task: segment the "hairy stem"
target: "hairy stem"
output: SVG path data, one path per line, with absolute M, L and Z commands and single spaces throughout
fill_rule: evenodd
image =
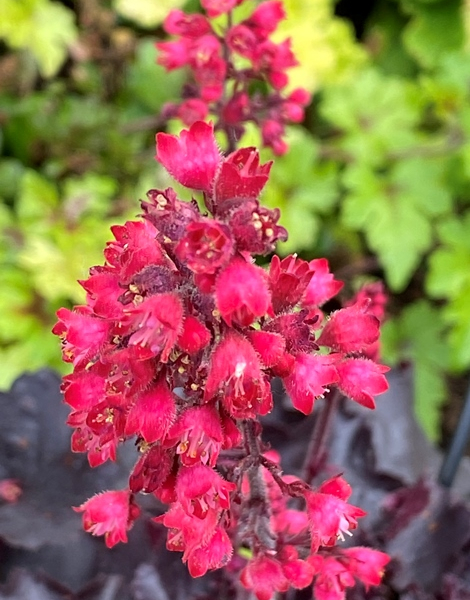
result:
M 270 526 L 271 509 L 262 472 L 259 436 L 256 430 L 257 423 L 251 419 L 243 423 L 243 431 L 245 447 L 248 455 L 246 471 L 245 471 L 248 478 L 250 491 L 248 500 L 246 504 L 247 516 L 247 524 L 245 538 L 249 540 L 253 551 L 257 551 L 263 548 L 265 549 L 274 550 L 276 546 L 276 536 Z

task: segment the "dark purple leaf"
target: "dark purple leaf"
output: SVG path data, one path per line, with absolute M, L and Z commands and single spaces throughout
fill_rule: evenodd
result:
M 470 540 L 470 512 L 467 506 L 460 502 L 453 501 L 448 491 L 431 482 L 426 483 L 427 493 L 424 489 L 424 484 L 420 482 L 416 486 L 400 491 L 387 501 L 393 512 L 390 516 L 390 521 L 383 532 L 386 542 L 384 548 L 400 565 L 392 579 L 392 585 L 401 592 L 414 585 L 426 592 L 435 594 L 439 591 L 445 573 L 452 570 L 457 560 Z

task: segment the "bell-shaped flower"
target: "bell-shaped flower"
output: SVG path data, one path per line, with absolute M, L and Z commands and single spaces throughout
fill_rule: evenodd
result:
M 197 38 L 210 32 L 211 28 L 210 24 L 205 16 L 197 13 L 193 14 L 188 14 L 178 9 L 171 9 L 166 18 L 163 25 L 166 32 L 172 35 L 179 35 L 188 38 Z
M 142 358 L 149 358 L 160 354 L 160 361 L 167 362 L 169 355 L 175 344 L 180 333 L 183 322 L 183 305 L 177 293 L 163 293 L 151 296 L 145 299 L 139 304 L 126 309 L 126 324 L 131 334 L 128 344 L 139 347 L 142 351 Z
M 358 303 L 352 306 L 342 309 L 336 311 L 331 314 L 317 342 L 336 351 L 348 353 L 351 352 L 359 352 L 378 340 L 380 332 L 379 330 L 380 324 L 379 320 L 372 314 L 367 309 L 369 302 L 367 299 L 362 303 Z
M 344 539 L 344 534 L 351 535 L 349 530 L 357 528 L 357 519 L 366 515 L 365 511 L 346 502 L 351 492 L 351 487 L 339 476 L 326 482 L 316 491 L 305 491 L 305 497 L 310 525 L 311 543 L 311 552 L 315 554 L 321 546 L 333 546 L 338 539 Z
M 176 181 L 186 187 L 207 192 L 211 189 L 215 175 L 221 161 L 221 156 L 213 132 L 213 126 L 202 121 L 197 121 L 187 130 L 183 130 L 179 136 L 159 132 L 156 137 L 157 159 Z
M 211 513 L 219 514 L 221 510 L 229 509 L 230 505 L 230 493 L 236 489 L 236 485 L 223 479 L 215 470 L 208 466 L 198 464 L 191 467 L 187 467 L 183 466 L 179 468 L 175 489 L 177 498 L 182 507 L 187 514 L 204 520 Z
M 311 270 L 308 262 L 298 258 L 294 255 L 288 256 L 281 261 L 277 255 L 274 255 L 271 260 L 269 275 L 269 284 L 272 296 L 272 301 L 274 312 L 278 314 L 294 307 L 302 298 L 308 286 L 313 274 Z
M 330 273 L 327 259 L 322 258 L 320 259 L 314 259 L 308 263 L 313 274 L 302 302 L 302 307 L 311 308 L 321 306 L 336 295 L 343 287 L 343 282 L 335 280 L 334 275 Z
M 297 549 L 293 546 L 285 545 L 279 554 L 279 559 L 281 563 L 282 569 L 291 586 L 297 589 L 302 589 L 310 585 L 312 582 L 314 571 L 311 565 L 306 561 L 299 558 Z
M 272 409 L 272 397 L 270 388 L 261 369 L 260 361 L 252 345 L 242 336 L 232 331 L 226 335 L 215 349 L 211 359 L 204 395 L 204 400 L 208 402 L 214 398 L 220 398 L 225 409 L 232 417 L 241 419 L 255 418 L 259 414 L 264 415 Z
M 83 526 L 86 531 L 96 536 L 104 535 L 106 545 L 109 549 L 119 542 L 127 542 L 127 532 L 133 525 L 140 513 L 140 509 L 134 502 L 133 496 L 129 490 L 123 490 L 121 491 L 110 491 L 101 493 L 96 495 L 78 507 L 74 507 L 75 512 L 83 512 Z
M 278 241 L 286 241 L 288 236 L 286 229 L 278 224 L 280 213 L 279 209 L 269 209 L 262 207 L 256 199 L 246 199 L 236 208 L 231 213 L 227 220 L 233 235 L 237 243 L 237 247 L 240 252 L 246 252 L 252 254 L 266 255 L 273 252 Z
M 244 327 L 250 325 L 259 317 L 263 316 L 272 311 L 270 294 L 265 273 L 263 269 L 238 258 L 232 260 L 229 264 L 217 277 L 215 290 L 216 306 L 225 322 L 231 327 L 233 323 Z
M 186 554 L 185 558 L 187 561 L 188 569 L 192 577 L 202 577 L 207 571 L 217 569 L 227 565 L 232 557 L 233 551 L 233 547 L 229 537 L 225 529 L 219 526 L 217 526 L 212 536 L 208 542 Z
M 261 359 L 263 366 L 269 368 L 277 365 L 284 355 L 286 348 L 286 344 L 284 338 L 278 333 L 256 330 L 254 330 L 247 333 L 248 338 Z
M 283 379 L 286 390 L 290 397 L 295 408 L 305 414 L 309 414 L 312 412 L 315 399 L 324 395 L 330 385 L 338 381 L 338 375 L 336 370 L 334 357 L 326 355 L 300 353 L 295 358 L 295 362 L 291 374 Z
M 342 554 L 350 559 L 348 566 L 350 572 L 366 586 L 366 590 L 370 586 L 374 586 L 379 585 L 384 574 L 385 567 L 390 561 L 390 556 L 383 552 L 365 547 L 353 547 L 342 550 Z
M 384 374 L 391 369 L 387 366 L 378 364 L 369 359 L 363 358 L 348 358 L 337 362 L 336 366 L 339 379 L 337 385 L 344 395 L 364 406 L 371 408 L 375 408 L 375 402 L 373 397 L 387 391 L 388 389 L 388 383 Z
M 77 307 L 72 311 L 66 308 L 62 308 L 57 311 L 57 315 L 59 320 L 53 328 L 52 332 L 60 337 L 62 345 L 62 354 L 64 362 L 71 362 L 75 367 L 86 364 L 88 360 L 98 354 L 108 340 L 110 329 L 110 323 L 91 314 L 91 309 L 84 307 Z
M 260 554 L 249 561 L 241 573 L 240 580 L 244 587 L 253 591 L 258 600 L 271 600 L 276 592 L 286 592 L 289 586 L 289 582 L 282 570 L 281 564 L 277 559 L 264 554 Z
M 315 573 L 313 588 L 314 596 L 316 600 L 345 600 L 346 596 L 346 589 L 355 586 L 355 581 L 347 566 L 332 556 L 313 555 L 307 559 L 314 569 Z
M 139 434 L 149 444 L 163 439 L 174 421 L 176 414 L 176 407 L 174 398 L 172 393 L 164 379 L 161 379 L 149 389 L 141 393 L 127 415 L 127 420 L 125 428 L 125 435 Z
M 231 210 L 242 203 L 241 199 L 257 199 L 269 177 L 272 161 L 259 165 L 259 151 L 252 147 L 237 149 L 224 159 L 216 176 L 214 190 L 215 201 L 217 214 L 226 215 Z
M 110 228 L 116 240 L 107 243 L 104 253 L 107 262 L 119 275 L 120 284 L 129 284 L 135 275 L 150 265 L 166 265 L 168 261 L 159 243 L 156 239 L 157 231 L 150 221 L 129 221 L 122 225 L 116 225 Z
M 176 445 L 176 451 L 183 465 L 192 466 L 200 463 L 214 467 L 224 442 L 224 434 L 218 413 L 214 406 L 205 406 L 191 407 L 183 411 L 169 431 L 165 445 Z
M 147 493 L 152 493 L 161 488 L 169 476 L 173 462 L 174 452 L 159 445 L 153 445 L 139 458 L 132 471 L 129 478 L 129 486 L 132 492 L 136 493 L 140 492 Z

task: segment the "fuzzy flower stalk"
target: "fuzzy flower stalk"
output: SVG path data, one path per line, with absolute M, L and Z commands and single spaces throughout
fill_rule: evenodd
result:
M 213 125 L 197 120 L 178 135 L 156 134 L 156 158 L 178 183 L 200 195 L 200 202 L 180 199 L 173 188 L 150 190 L 142 204 L 142 219 L 111 228 L 115 239 L 105 246 L 105 265 L 92 267 L 88 278 L 80 283 L 86 291 L 86 305 L 60 309 L 53 332 L 61 338 L 64 361 L 73 364 L 73 373 L 63 378 L 64 399 L 71 409 L 68 423 L 73 429 L 72 450 L 87 453 L 91 467 L 116 459 L 117 445 L 134 438 L 139 452 L 126 489 L 100 493 L 74 509 L 82 513 L 85 530 L 104 537 L 108 547 L 127 540 L 127 534 L 140 513 L 136 498 L 139 493 L 153 494 L 168 510 L 153 520 L 167 528 L 167 549 L 180 552 L 193 578 L 224 566 L 261 600 L 270 600 L 275 593 L 312 586 L 316 600 L 341 600 L 358 579 L 367 587 L 379 584 L 389 556 L 365 547 L 341 548 L 341 541 L 355 529 L 364 511 L 348 502 L 352 489 L 339 474 L 315 488 L 294 476 L 282 476 L 278 457 L 262 446 L 260 417 L 273 410 L 272 381 L 280 377 L 295 409 L 310 415 L 316 400 L 334 388 L 362 405 L 374 409 L 374 397 L 387 390 L 386 368 L 375 361 L 379 321 L 367 296 L 359 296 L 353 304 L 328 315 L 321 309 L 343 286 L 330 272 L 325 258 L 307 262 L 293 255 L 280 260 L 275 254 L 265 270 L 254 263 L 255 256 L 271 256 L 278 241 L 286 240 L 287 232 L 279 223 L 279 211 L 262 207 L 259 197 L 269 178 L 272 163 L 261 164 L 258 151 L 253 146 L 222 153 L 216 142 Z M 229 13 L 237 2 L 204 1 L 208 14 Z M 282 14 L 279 2 L 266 2 L 257 6 L 263 15 Z M 186 37 L 198 39 L 190 18 L 177 20 L 187 26 Z

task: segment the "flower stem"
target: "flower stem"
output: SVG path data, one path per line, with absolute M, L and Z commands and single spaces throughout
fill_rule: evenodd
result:
M 271 509 L 263 476 L 261 469 L 261 454 L 259 442 L 259 436 L 256 431 L 257 422 L 251 420 L 243 421 L 243 431 L 245 446 L 248 456 L 246 474 L 248 478 L 250 490 L 249 497 L 247 504 L 248 515 L 246 531 L 246 537 L 250 538 L 252 550 L 256 552 L 262 548 L 272 550 L 276 548 L 276 536 L 270 526 Z
M 309 484 L 317 474 L 318 475 L 324 467 L 327 459 L 327 445 L 331 430 L 332 423 L 338 408 L 341 395 L 336 389 L 328 394 L 324 401 L 324 405 L 320 413 L 315 422 L 302 470 L 302 479 Z

